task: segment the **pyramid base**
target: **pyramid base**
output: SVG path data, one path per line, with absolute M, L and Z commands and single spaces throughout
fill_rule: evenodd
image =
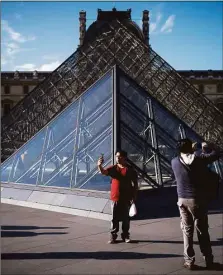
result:
M 85 210 L 75 209 L 64 207 L 48 205 L 49 204 L 34 203 L 22 201 L 20 201 L 12 199 L 3 199 L 5 198 L 1 199 L 1 203 L 15 205 L 32 208 L 45 210 L 50 211 L 67 214 L 78 216 L 82 216 L 85 217 L 98 219 L 110 221 L 111 219 L 111 215 L 107 214 L 90 211 Z
M 21 206 L 45 210 L 92 218 L 100 219 L 105 220 L 111 220 L 110 203 L 109 196 L 109 192 L 105 192 L 72 190 L 68 190 L 60 188 L 43 187 L 39 187 L 22 184 L 7 183 L 7 184 L 1 183 L 1 202 L 4 203 Z
M 111 217 L 110 196 L 109 192 L 82 190 L 73 189 L 73 190 L 63 188 L 47 187 L 33 186 L 25 184 L 3 183 L 1 186 L 1 198 L 2 203 L 12 204 L 15 205 L 64 213 L 74 215 L 111 221 Z M 139 219 L 158 218 L 174 213 L 178 213 L 177 204 L 176 187 L 172 187 L 170 188 L 160 188 L 156 189 L 146 188 L 142 188 L 138 193 L 137 205 L 138 213 L 133 219 Z

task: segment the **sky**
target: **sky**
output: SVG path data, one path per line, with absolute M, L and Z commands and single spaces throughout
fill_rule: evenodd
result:
M 150 13 L 150 43 L 153 49 L 174 68 L 177 70 L 222 70 L 223 24 L 223 2 L 82 2 L 19 2 L 1 2 L 1 71 L 11 71 L 15 70 L 22 71 L 50 71 L 55 69 L 74 52 L 75 52 L 79 43 L 79 11 L 85 10 L 87 15 L 87 28 L 97 19 L 97 9 L 110 10 L 114 7 L 118 10 L 123 10 L 132 9 L 132 18 L 141 28 L 142 22 L 142 13 L 146 8 Z

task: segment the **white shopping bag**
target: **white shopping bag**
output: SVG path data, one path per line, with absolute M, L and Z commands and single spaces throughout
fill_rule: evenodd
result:
M 132 203 L 129 211 L 129 216 L 132 217 L 136 215 L 137 213 L 137 211 L 135 203 Z

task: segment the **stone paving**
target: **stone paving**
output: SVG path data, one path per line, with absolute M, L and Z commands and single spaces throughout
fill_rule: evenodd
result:
M 170 217 L 141 219 L 131 221 L 131 235 L 133 242 L 128 244 L 124 243 L 120 241 L 116 244 L 107 244 L 109 227 L 109 222 L 101 220 L 29 208 L 6 204 L 1 205 L 2 234 L 1 245 L 2 260 L 1 264 L 2 274 L 121 274 L 223 274 L 222 267 L 218 270 L 213 270 L 209 271 L 204 268 L 204 263 L 195 237 L 196 264 L 199 265 L 199 269 L 195 271 L 191 271 L 185 270 L 182 266 L 183 261 L 182 252 L 183 248 L 182 235 L 179 224 L 179 219 L 178 215 Z M 211 211 L 209 215 L 210 232 L 213 248 L 213 252 L 216 262 L 223 264 L 223 256 L 222 211 Z

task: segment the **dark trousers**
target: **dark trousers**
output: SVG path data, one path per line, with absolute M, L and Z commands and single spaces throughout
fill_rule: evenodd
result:
M 130 221 L 129 212 L 130 206 L 130 202 L 128 201 L 118 201 L 116 202 L 112 201 L 111 204 L 112 215 L 111 228 L 111 232 L 110 230 L 113 239 L 115 239 L 117 238 L 117 234 L 119 230 L 119 222 L 122 221 L 122 232 L 121 237 L 124 238 L 129 238 Z

